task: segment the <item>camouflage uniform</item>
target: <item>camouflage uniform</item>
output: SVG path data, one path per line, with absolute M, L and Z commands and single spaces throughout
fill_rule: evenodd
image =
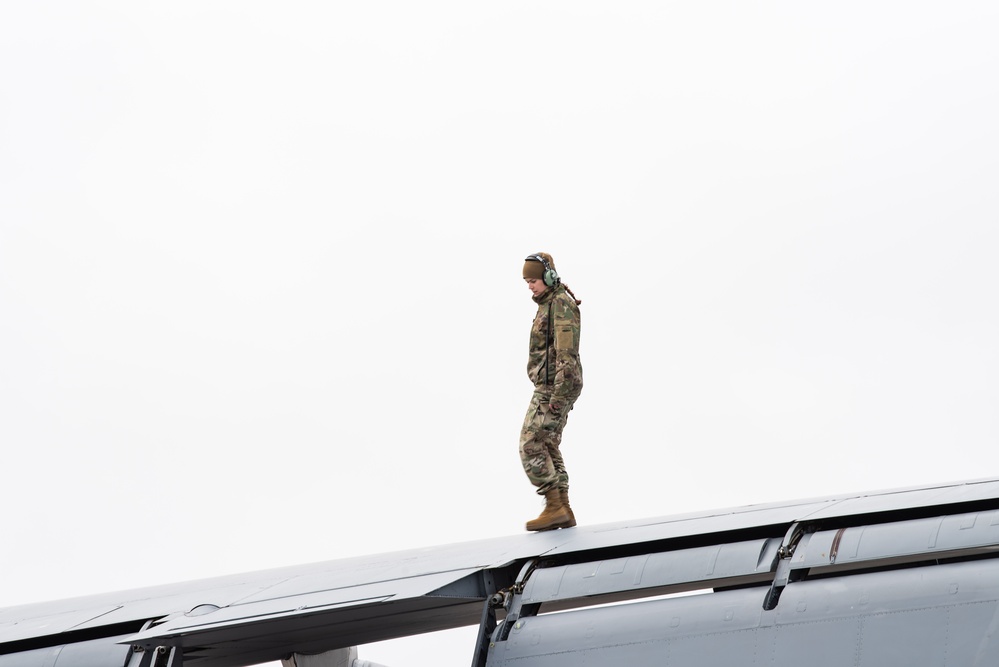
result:
M 534 299 L 538 306 L 530 337 L 528 374 L 535 388 L 524 422 L 520 439 L 520 455 L 525 472 L 541 496 L 553 489 L 568 490 L 568 477 L 560 450 L 561 435 L 569 413 L 582 390 L 583 380 L 579 353 L 580 331 L 580 313 L 574 299 L 567 294 L 564 285 L 558 284 Z

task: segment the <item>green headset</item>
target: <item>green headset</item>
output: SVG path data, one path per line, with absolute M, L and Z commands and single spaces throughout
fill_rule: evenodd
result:
M 535 261 L 540 262 L 545 270 L 543 276 L 544 284 L 550 287 L 557 285 L 560 281 L 558 274 L 545 258 L 540 253 L 536 253 L 528 256 L 524 261 Z

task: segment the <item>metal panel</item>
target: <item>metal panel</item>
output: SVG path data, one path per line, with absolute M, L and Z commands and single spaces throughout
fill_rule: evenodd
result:
M 868 642 L 861 653 L 859 664 L 863 667 L 884 667 L 888 665 L 924 665 L 973 664 L 962 662 L 952 662 L 947 659 L 948 616 L 950 611 L 946 608 L 932 609 L 918 609 L 899 612 L 872 614 L 864 618 L 860 636 L 875 637 L 877 641 Z
M 533 572 L 524 589 L 522 602 L 529 604 L 585 597 L 624 591 L 631 591 L 696 582 L 701 588 L 711 586 L 713 582 L 770 572 L 780 544 L 780 539 L 763 539 L 593 562 L 538 569 Z
M 35 637 L 62 633 L 83 625 L 90 621 L 101 624 L 105 624 L 110 613 L 120 608 L 121 605 L 100 605 L 96 606 L 84 606 L 59 613 L 54 606 L 44 607 L 44 612 L 38 615 L 26 615 L 22 618 L 10 613 L 5 618 L 0 617 L 4 621 L 0 628 L 0 636 L 3 642 L 16 641 Z
M 990 600 L 954 606 L 948 610 L 948 631 L 946 644 L 947 664 L 962 665 L 999 665 L 999 606 Z
M 762 593 L 758 588 L 626 604 L 543 615 L 519 620 L 506 642 L 497 642 L 488 654 L 487 667 L 523 666 L 540 667 L 567 667 L 584 664 L 625 665 L 706 665 L 697 647 L 709 633 L 714 640 L 726 642 L 734 650 L 726 664 L 733 664 L 732 656 L 745 656 L 747 647 L 751 650 L 757 639 L 749 632 L 760 626 Z
M 854 617 L 830 619 L 818 619 L 807 622 L 797 621 L 790 625 L 775 627 L 769 635 L 769 645 L 766 650 L 772 657 L 772 665 L 806 664 L 810 667 L 841 667 L 855 664 L 858 648 L 859 629 L 861 625 L 861 619 Z
M 162 642 L 183 634 L 190 635 L 210 629 L 217 630 L 227 627 L 240 626 L 248 622 L 259 624 L 265 621 L 284 617 L 312 615 L 321 610 L 351 605 L 369 605 L 386 601 L 420 597 L 476 571 L 472 570 L 461 570 L 412 578 L 399 581 L 390 581 L 303 594 L 277 597 L 249 598 L 233 606 L 195 617 L 178 616 L 130 638 L 135 643 Z
M 847 495 L 828 506 L 817 510 L 807 516 L 803 515 L 800 519 L 815 520 L 855 515 L 976 502 L 999 498 L 999 480 L 991 479 L 984 479 L 954 484 L 881 491 L 867 494 Z
M 773 506 L 764 505 L 718 511 L 714 512 L 609 524 L 555 532 L 573 534 L 571 541 L 556 545 L 542 553 L 546 555 L 564 555 L 586 551 L 617 547 L 624 544 L 637 545 L 685 537 L 712 535 L 764 526 L 779 526 L 791 524 L 800 516 L 813 513 L 829 506 L 833 501 Z
M 50 667 L 124 667 L 129 653 L 129 647 L 115 643 L 114 638 L 64 645 L 0 656 L 0 667 L 36 667 L 41 664 Z
M 519 619 L 508 640 L 495 643 L 488 652 L 486 667 L 566 667 L 591 664 L 626 664 L 630 667 L 709 667 L 738 664 L 780 665 L 910 667 L 914 665 L 993 665 L 999 660 L 999 559 L 990 559 L 891 571 L 847 575 L 790 584 L 776 611 L 763 611 L 760 605 L 766 587 L 750 588 L 564 612 Z
M 406 594 L 406 580 L 428 574 L 455 572 L 455 580 L 470 569 L 499 567 L 535 551 L 517 539 L 495 538 L 488 540 L 286 567 L 180 583 L 0 609 L 0 644 L 25 638 L 24 628 L 31 627 L 30 636 L 41 636 L 140 619 L 158 618 L 173 613 L 185 613 L 200 605 L 212 605 L 223 608 L 247 599 L 257 600 L 381 582 L 397 581 L 402 596 Z M 534 545 L 546 549 L 562 543 L 571 537 L 552 533 Z
M 836 565 L 840 567 L 867 561 L 935 558 L 950 553 L 983 551 L 990 549 L 999 549 L 999 511 L 987 511 L 882 524 L 816 532 L 798 546 L 792 559 L 792 569 L 817 568 Z
M 660 663 L 646 661 L 629 663 L 637 664 L 697 665 L 701 667 L 721 666 L 730 667 L 734 665 L 751 665 L 754 656 L 758 650 L 757 646 L 759 638 L 756 630 L 724 630 L 708 635 L 696 635 L 675 637 L 668 642 L 666 653 L 669 661 Z

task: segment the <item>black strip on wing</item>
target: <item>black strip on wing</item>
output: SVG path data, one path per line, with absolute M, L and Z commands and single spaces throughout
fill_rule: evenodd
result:
M 0 644 L 0 655 L 4 655 L 45 648 L 65 645 L 94 640 L 135 634 L 142 630 L 146 622 L 145 620 L 137 620 L 106 625 L 85 629 L 68 631 L 55 634 L 12 641 Z

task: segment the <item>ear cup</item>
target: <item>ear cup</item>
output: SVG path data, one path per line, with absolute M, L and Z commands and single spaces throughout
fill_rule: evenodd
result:
M 535 261 L 541 263 L 544 269 L 543 277 L 542 278 L 545 285 L 551 287 L 557 285 L 559 282 L 559 277 L 557 273 L 548 262 L 540 253 L 536 253 L 525 258 L 525 261 Z

